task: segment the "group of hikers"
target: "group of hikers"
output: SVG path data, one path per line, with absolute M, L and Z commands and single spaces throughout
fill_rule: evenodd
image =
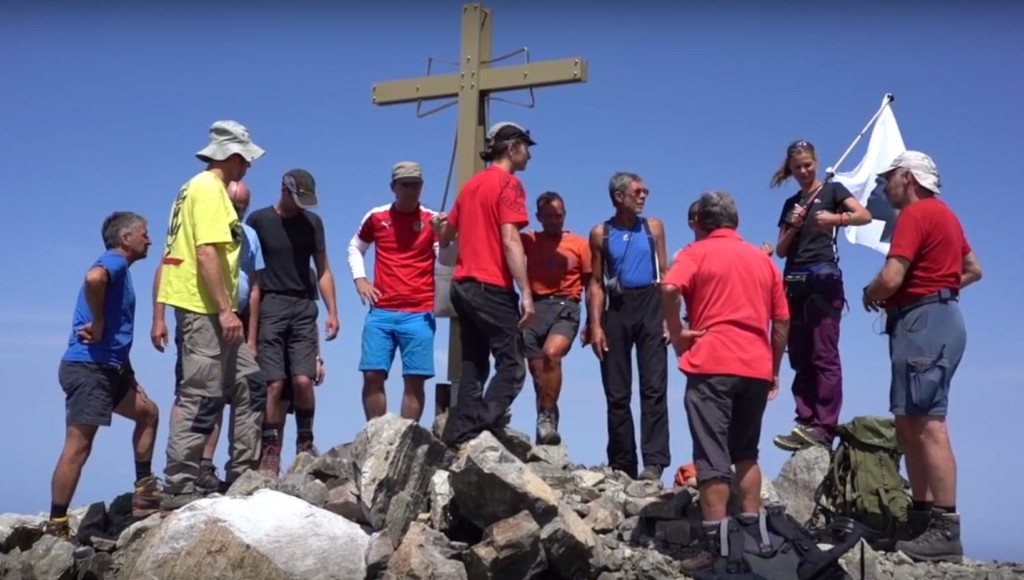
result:
M 505 121 L 491 127 L 480 155 L 487 167 L 466 181 L 448 214 L 422 206 L 423 172 L 419 163 L 394 164 L 390 185 L 395 199 L 367 211 L 348 245 L 347 258 L 357 293 L 368 308 L 362 331 L 363 406 L 367 421 L 388 412 L 385 384 L 396 355 L 400 353 L 404 385 L 400 415 L 419 422 L 424 408 L 424 381 L 434 376 L 436 263 L 453 267 L 449 297 L 461 339 L 461 369 L 444 441 L 456 451 L 484 431 L 504 428 L 529 371 L 536 390 L 536 443 L 558 444 L 563 361 L 577 336 L 598 358 L 607 406 L 607 463 L 634 479 L 660 481 L 670 462 L 667 399 L 669 349 L 686 378 L 685 403 L 703 519 L 701 552 L 681 564 L 690 573 L 710 567 L 718 556 L 731 485 L 737 487 L 742 521 L 761 514 L 759 444 L 765 405 L 778 395 L 781 359 L 788 351 L 797 413 L 792 431 L 773 438 L 775 445 L 791 452 L 816 444 L 831 450 L 840 414 L 843 386 L 838 333 L 846 295 L 835 244 L 838 228 L 871 223 L 871 215 L 843 185 L 819 178 L 816 150 L 807 140 L 792 143 L 771 182 L 774 188 L 793 177 L 800 189 L 783 203 L 775 246 L 749 244 L 738 235 L 739 212 L 733 196 L 720 190 L 704 193 L 690 207 L 687 221 L 695 239 L 668 260 L 663 220 L 643 215 L 650 191 L 637 173 L 615 172 L 607 186 L 613 214 L 582 237 L 565 229 L 566 201 L 550 190 L 535 199 L 539 230 L 530 231 L 525 189 L 516 174 L 526 170 L 535 141 L 522 126 Z M 98 427 L 110 425 L 114 412 L 133 421 L 136 477 L 132 511 L 137 515 L 176 508 L 228 487 L 247 469 L 278 476 L 285 417 L 295 413 L 297 452 L 313 453 L 314 387 L 325 379 L 318 329 L 319 298 L 327 305 L 326 341 L 340 332 L 334 280 L 312 174 L 299 168 L 283 174 L 278 201 L 245 217 L 251 196 L 243 179 L 251 164 L 265 154 L 240 123 L 220 120 L 211 126 L 208 145 L 195 155 L 207 166 L 185 183 L 172 205 L 165 244 L 154 280 L 152 342 L 162 352 L 169 341 L 164 308 L 174 310 L 175 391 L 162 485 L 150 469 L 159 412 L 135 377 L 129 358 L 134 332 L 135 295 L 129 269 L 151 246 L 145 217 L 117 211 L 102 223 L 105 251 L 86 273 L 58 378 L 66 396 L 67 435 L 53 477 L 49 533 L 68 536 L 68 508 Z M 959 290 L 981 278 L 981 269 L 957 218 L 939 196 L 939 174 L 933 161 L 922 152 L 906 151 L 882 175 L 887 199 L 899 212 L 885 264 L 861 293 L 864 309 L 886 313 L 892 369 L 890 403 L 912 490 L 911 518 L 896 547 L 917 560 L 956 559 L 962 556 L 956 500 L 956 470 L 945 422 L 951 380 L 964 352 L 966 335 L 958 304 Z M 212 463 L 226 405 L 229 409 L 229 458 L 222 481 Z M 633 350 L 640 378 L 640 458 L 631 408 Z M 369 279 L 363 259 L 374 248 L 374 276 Z M 786 259 L 781 272 L 771 255 Z

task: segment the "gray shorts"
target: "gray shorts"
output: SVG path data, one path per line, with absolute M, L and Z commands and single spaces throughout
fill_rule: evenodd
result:
M 918 416 L 946 416 L 948 409 L 948 397 L 952 380 L 964 354 L 966 345 L 966 331 L 964 321 L 956 299 L 945 299 L 938 301 L 933 301 L 917 306 L 912 305 L 897 312 L 889 312 L 887 322 L 892 374 L 890 389 L 890 411 L 895 415 Z
M 65 394 L 66 418 L 66 425 L 111 426 L 113 411 L 137 384 L 133 370 L 129 364 L 122 367 L 117 367 L 92 363 L 61 361 L 58 372 L 59 382 Z
M 289 379 L 294 376 L 306 376 L 312 378 L 316 377 L 318 342 L 317 318 L 319 311 L 317 303 L 310 298 L 271 293 L 263 294 L 260 306 L 258 336 L 258 347 L 260 367 L 267 381 L 273 381 Z
M 535 299 L 535 314 L 530 326 L 524 330 L 524 345 L 525 357 L 530 360 L 543 358 L 543 348 L 548 336 L 554 334 L 564 336 L 569 339 L 570 348 L 579 330 L 581 313 L 580 301 L 564 297 L 545 297 Z
M 693 447 L 693 457 L 697 472 L 697 480 L 701 483 L 715 479 L 730 481 L 733 477 L 732 465 L 738 462 L 758 459 L 762 421 L 771 384 L 765 380 L 728 375 L 692 375 L 688 377 L 684 401 Z

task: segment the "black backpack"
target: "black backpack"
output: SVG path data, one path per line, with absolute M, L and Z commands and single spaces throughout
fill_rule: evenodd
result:
M 820 549 L 813 535 L 805 529 L 780 505 L 761 509 L 758 519 L 752 522 L 730 517 L 724 520 L 719 532 L 721 551 L 713 566 L 694 575 L 695 580 L 853 580 L 839 564 L 839 559 L 857 544 L 866 530 L 854 522 L 844 522 L 846 529 L 840 540 L 828 551 Z

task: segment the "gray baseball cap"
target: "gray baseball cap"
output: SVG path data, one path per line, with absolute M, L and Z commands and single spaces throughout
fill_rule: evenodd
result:
M 490 143 L 494 143 L 500 141 L 506 141 L 516 139 L 520 139 L 532 146 L 537 144 L 530 136 L 530 132 L 514 122 L 499 122 L 492 126 L 486 135 L 486 140 Z
M 418 163 L 410 161 L 402 161 L 395 164 L 393 168 L 391 182 L 404 181 L 423 181 L 422 168 Z
M 253 143 L 246 127 L 232 120 L 221 120 L 213 123 L 209 131 L 209 142 L 207 146 L 195 154 L 203 162 L 222 161 L 235 154 L 241 155 L 247 162 L 251 162 L 265 155 L 265 150 Z

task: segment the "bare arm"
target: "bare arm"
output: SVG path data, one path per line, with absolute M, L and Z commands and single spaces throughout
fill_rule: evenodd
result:
M 248 332 L 250 346 L 258 344 L 258 325 L 261 299 L 262 293 L 259 284 L 259 276 L 257 272 L 253 272 L 249 277 L 249 309 Z
M 888 257 L 882 269 L 876 277 L 865 289 L 865 293 L 868 299 L 873 302 L 883 302 L 892 296 L 902 285 L 910 263 L 905 257 Z
M 447 248 L 457 237 L 457 228 L 450 222 L 446 222 L 439 237 L 439 247 L 443 249 Z
M 648 218 L 650 227 L 655 238 L 656 252 L 658 264 L 658 281 L 662 280 L 667 272 L 668 266 L 664 224 L 660 219 L 654 218 Z
M 104 305 L 106 289 L 109 281 L 109 275 L 106 269 L 100 266 L 95 266 L 86 273 L 84 284 L 84 295 L 92 316 L 93 326 L 103 327 L 105 320 Z
M 798 230 L 797 229 L 786 224 L 780 227 L 780 229 L 775 251 L 776 255 L 781 258 L 786 258 L 789 252 L 792 243 Z
M 216 245 L 212 244 L 201 244 L 196 247 L 196 254 L 200 278 L 216 302 L 219 313 L 233 312 L 236 305 L 232 304 L 228 296 L 224 278 L 220 265 Z
M 326 251 L 322 251 L 314 254 L 314 261 L 317 269 L 320 291 L 328 310 L 328 317 L 337 318 L 337 309 L 335 283 L 327 255 Z
M 589 241 L 591 252 L 591 267 L 592 273 L 589 281 L 587 294 L 589 322 L 592 327 L 601 328 L 601 316 L 604 309 L 605 298 L 603 285 L 604 275 L 602 228 L 598 225 L 590 233 Z
M 790 326 L 790 322 L 787 318 L 780 320 L 772 320 L 772 326 L 771 340 L 773 360 L 773 376 L 778 377 L 781 366 L 781 362 L 784 355 L 788 340 L 788 335 Z
M 871 223 L 872 217 L 869 211 L 854 197 L 848 197 L 843 202 L 843 207 L 848 211 L 842 215 L 848 216 L 840 219 L 840 225 L 851 225 L 855 226 L 864 225 Z
M 153 313 L 152 316 L 154 322 L 158 321 L 163 322 L 165 319 L 165 304 L 158 301 L 159 290 L 162 277 L 162 271 L 163 263 L 161 260 L 158 264 L 155 270 L 152 293 L 152 299 L 153 303 L 152 308 Z
M 966 288 L 968 285 L 981 280 L 983 273 L 980 263 L 973 251 L 967 254 L 963 259 L 962 271 L 960 289 Z
M 520 235 L 519 229 L 513 224 L 501 224 L 501 234 L 504 253 L 511 273 L 522 294 L 532 298 L 526 271 L 526 259 Z

